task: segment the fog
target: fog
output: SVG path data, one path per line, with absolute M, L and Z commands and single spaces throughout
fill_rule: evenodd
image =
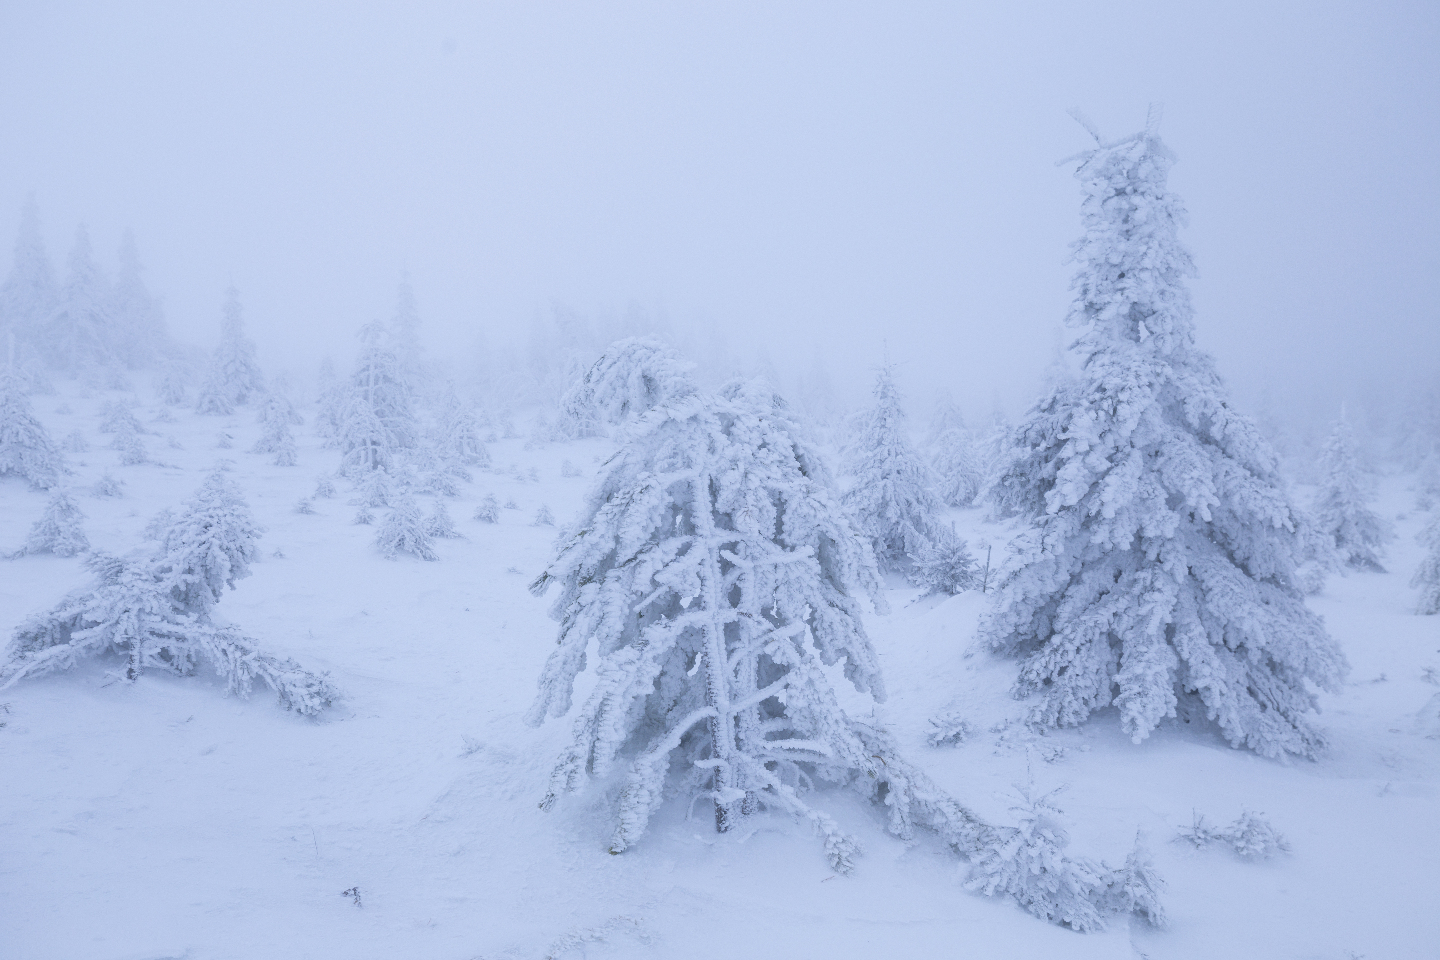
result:
M 26 196 L 34 192 L 57 269 L 81 220 L 111 268 L 122 229 L 130 225 L 175 336 L 206 346 L 216 339 L 223 288 L 238 285 L 264 365 L 306 371 L 323 353 L 347 354 L 361 322 L 389 315 L 401 271 L 413 276 L 430 350 L 463 371 L 487 344 L 523 343 L 527 323 L 558 308 L 591 318 L 634 316 L 703 344 L 718 339 L 739 357 L 762 351 L 784 376 L 824 366 L 847 403 L 859 399 L 875 361 L 887 353 L 916 403 L 946 389 L 978 413 L 1028 403 L 1061 342 L 1080 191 L 1059 159 L 1085 147 L 1088 135 L 1065 112 L 1077 105 L 1112 137 L 1140 128 L 1150 101 L 1164 102 L 1163 137 L 1181 158 L 1170 181 L 1192 214 L 1185 236 L 1202 273 L 1193 285 L 1201 340 L 1247 404 L 1269 391 L 1299 416 L 1330 416 L 1340 401 L 1384 408 L 1410 385 L 1440 372 L 1440 10 L 1434 3 L 993 5 L 800 3 L 343 5 L 79 4 L 5 4 L 0 25 L 0 240 L 8 249 Z

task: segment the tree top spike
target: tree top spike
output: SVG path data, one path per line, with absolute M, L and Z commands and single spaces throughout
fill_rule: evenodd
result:
M 1066 111 L 1073 119 L 1083 127 L 1099 145 L 1103 140 L 1095 124 L 1076 106 L 1073 106 Z
M 1164 106 L 1162 102 L 1155 101 L 1149 104 L 1145 131 L 1146 137 L 1153 137 L 1158 136 L 1159 127 L 1163 117 Z

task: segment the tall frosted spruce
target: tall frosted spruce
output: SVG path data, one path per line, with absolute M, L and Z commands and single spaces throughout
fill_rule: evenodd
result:
M 43 241 L 36 201 L 30 196 L 23 207 L 19 231 L 14 245 L 12 266 L 0 288 L 0 346 L 13 335 L 18 346 L 28 352 L 35 349 L 44 324 L 49 320 L 58 302 L 59 294 L 53 268 Z
M 57 485 L 66 469 L 63 457 L 43 425 L 36 417 L 25 391 L 25 382 L 12 364 L 0 370 L 0 479 L 12 474 L 24 479 L 37 489 L 49 489 Z
M 94 373 L 118 363 L 118 337 L 112 314 L 112 302 L 109 283 L 94 258 L 88 233 L 83 225 L 77 231 L 68 261 L 66 276 L 57 308 L 44 328 L 45 350 L 54 366 L 72 375 Z
M 937 518 L 943 506 L 932 489 L 936 478 L 910 441 L 898 390 L 888 365 L 878 372 L 873 389 L 875 403 L 860 417 L 859 432 L 850 450 L 850 470 L 855 481 L 844 497 L 844 503 L 853 513 L 862 532 L 870 539 L 878 565 L 887 570 L 909 570 L 911 558 L 928 554 L 934 546 L 947 542 L 949 530 L 940 526 Z
M 1385 544 L 1394 534 L 1388 522 L 1373 512 L 1368 505 L 1374 494 L 1374 480 L 1361 463 L 1352 430 L 1343 416 L 1334 426 L 1321 451 L 1320 463 L 1322 474 L 1319 497 L 1315 512 L 1315 522 L 1318 529 L 1332 543 L 1340 561 L 1353 569 L 1385 572 L 1381 560 Z
M 222 314 L 222 330 L 220 342 L 212 356 L 197 404 L 197 412 L 218 415 L 228 415 L 235 406 L 247 404 L 251 398 L 263 394 L 264 378 L 256 359 L 256 346 L 244 333 L 243 312 L 238 290 L 232 286 L 226 290 Z
M 418 436 L 418 428 L 413 410 L 413 388 L 406 378 L 390 332 L 380 323 L 372 322 L 361 329 L 361 352 L 345 393 L 337 440 L 343 455 L 342 472 L 354 478 L 375 470 L 390 470 L 397 453 L 415 447 Z
M 1319 617 L 1306 608 L 1293 575 L 1304 548 L 1300 519 L 1278 472 L 1276 457 L 1251 421 L 1232 410 L 1211 358 L 1197 349 L 1186 278 L 1194 274 L 1191 258 L 1176 237 L 1186 213 L 1165 182 L 1174 157 L 1157 136 L 1158 110 L 1145 131 L 1078 155 L 1084 235 L 1074 246 L 1076 295 L 1067 322 L 1077 330 L 1082 373 L 1040 401 L 1016 430 L 993 493 L 1003 506 L 1028 518 L 1034 526 L 1018 539 L 1019 561 L 1004 581 L 981 633 L 993 648 L 1022 658 L 1016 693 L 1036 696 L 1032 720 L 1048 726 L 1078 725 L 1097 710 L 1114 705 L 1126 732 L 1137 742 L 1178 711 L 1208 718 L 1231 743 L 1267 756 L 1312 755 L 1323 741 L 1309 717 L 1316 704 L 1313 688 L 1335 689 L 1347 666 Z

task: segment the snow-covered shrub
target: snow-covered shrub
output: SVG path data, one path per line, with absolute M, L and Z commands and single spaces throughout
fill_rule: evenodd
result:
M 520 509 L 518 503 L 512 498 L 508 498 L 504 505 L 504 509 L 515 510 Z
M 216 449 L 233 449 L 232 436 L 228 433 L 222 432 L 217 436 L 216 445 Z
M 1152 858 L 1141 837 L 1137 835 L 1135 846 L 1121 867 L 1112 869 L 1105 875 L 1106 891 L 1100 902 L 1104 911 L 1117 916 L 1138 916 L 1154 928 L 1163 928 L 1167 922 L 1160 895 L 1166 885 L 1154 867 Z
M 65 558 L 88 551 L 90 546 L 82 526 L 85 516 L 67 493 L 62 490 L 56 492 L 48 502 L 41 517 L 31 528 L 25 544 L 15 556 L 48 552 Z
M 218 371 L 212 367 L 207 372 L 197 397 L 195 409 L 200 415 L 227 416 L 234 413 L 235 407 L 230 391 Z
M 1016 542 L 1019 559 L 1000 585 L 994 610 L 982 622 L 982 635 L 994 649 L 1022 657 L 1017 693 L 1037 695 L 1030 720 L 1043 726 L 1070 726 L 1113 704 L 1130 737 L 1141 741 L 1185 699 L 1192 714 L 1209 717 L 1229 741 L 1267 756 L 1312 755 L 1323 740 L 1312 724 L 1316 688 L 1335 689 L 1347 666 L 1318 616 L 1307 608 L 1293 576 L 1304 551 L 1302 527 L 1273 452 L 1250 420 L 1234 413 L 1211 359 L 1197 348 L 1186 278 L 1194 268 L 1176 233 L 1185 213 L 1165 182 L 1173 158 L 1152 129 L 1080 156 L 1085 235 L 1074 247 L 1078 270 L 1069 323 L 1078 329 L 1083 372 L 1042 399 L 1012 433 L 1013 442 L 992 491 L 1000 503 L 1032 525 Z
M 966 542 L 948 529 L 937 528 L 937 539 L 921 548 L 920 553 L 909 556 L 912 566 L 906 578 L 914 585 L 925 588 L 925 596 L 941 594 L 954 595 L 977 586 L 976 561 L 970 553 Z
M 373 523 L 375 518 L 372 508 L 362 503 L 357 509 L 352 518 L 352 523 L 358 525 L 369 525 Z
M 117 498 L 123 496 L 123 482 L 107 471 L 90 488 L 92 495 L 104 498 Z
M 581 476 L 581 472 L 568 458 L 562 461 L 560 471 L 562 478 L 576 478 Z
M 1250 811 L 1244 811 L 1240 817 L 1225 828 L 1218 828 L 1210 824 L 1203 815 L 1195 814 L 1191 826 L 1181 829 L 1176 839 L 1189 843 L 1199 850 L 1217 843 L 1231 848 L 1239 855 L 1247 859 L 1268 859 L 1279 853 L 1289 852 L 1290 844 L 1266 819 Z
M 1316 508 L 1316 522 L 1319 530 L 1329 537 L 1341 562 L 1354 569 L 1385 572 L 1380 560 L 1385 542 L 1393 535 L 1388 523 L 1368 508 L 1367 503 L 1373 496 L 1374 480 L 1360 463 L 1353 434 L 1347 421 L 1343 417 L 1335 425 L 1321 452 L 1320 464 L 1322 475 L 1319 499 Z
M 187 402 L 192 374 L 187 364 L 181 361 L 172 359 L 163 363 L 154 383 L 155 391 L 162 403 L 172 406 L 183 405 Z
M 85 436 L 81 431 L 76 429 L 67 434 L 62 443 L 65 450 L 74 453 L 82 453 L 89 451 L 89 443 Z
M 962 744 L 974 736 L 974 725 L 960 713 L 954 710 L 928 720 L 930 729 L 925 740 L 931 746 L 953 746 Z
M 474 519 L 486 523 L 497 523 L 500 509 L 498 501 L 493 494 L 489 494 L 478 504 L 474 513 Z
M 1101 867 L 1086 859 L 1070 859 L 1064 852 L 1070 841 L 1061 810 L 1052 799 L 1063 788 L 1041 793 L 1032 782 L 1014 785 L 1020 799 L 1010 810 L 1018 816 L 1018 826 L 998 829 L 998 843 L 974 861 L 967 888 L 992 896 L 998 893 L 1009 895 L 1035 915 L 1083 932 L 1103 928 L 1105 920 L 1100 901 L 1106 889 L 1106 878 Z
M 870 541 L 877 561 L 884 570 L 908 570 L 911 557 L 923 555 L 947 532 L 936 519 L 943 508 L 933 491 L 934 476 L 911 444 L 906 432 L 905 417 L 889 367 L 878 372 L 874 387 L 875 403 L 857 421 L 858 433 L 849 450 L 853 483 L 843 500 Z
M 1228 828 L 1223 837 L 1239 855 L 1247 859 L 1267 859 L 1279 853 L 1289 852 L 1290 848 L 1288 841 L 1276 831 L 1269 821 L 1254 813 L 1247 811 Z
M 1427 548 L 1427 552 L 1410 581 L 1410 585 L 1420 590 L 1418 612 L 1423 615 L 1432 615 L 1440 613 L 1440 515 L 1436 515 L 1425 527 L 1417 539 Z
M 44 427 L 35 416 L 19 375 L 9 368 L 0 370 L 0 479 L 12 474 L 24 479 L 37 489 L 49 489 L 57 485 L 66 470 L 63 458 Z
M 693 394 L 697 390 L 691 374 L 694 364 L 679 359 L 670 348 L 655 340 L 644 338 L 628 338 L 611 344 L 580 380 L 567 391 L 560 403 L 560 412 L 555 425 L 547 430 L 547 436 L 561 441 L 604 435 L 606 425 L 620 424 L 670 401 Z
M 317 478 L 316 486 L 313 496 L 319 498 L 330 499 L 336 495 L 336 488 L 330 476 L 322 475 Z
M 424 519 L 424 530 L 430 536 L 436 538 L 457 538 L 461 536 L 451 518 L 443 500 L 436 499 L 434 502 L 431 514 Z
M 541 505 L 531 523 L 532 526 L 555 526 L 555 519 L 548 505 Z
M 128 433 L 143 434 L 145 430 L 128 405 L 118 401 L 109 401 L 102 405 L 99 428 L 101 433 Z
M 376 544 L 386 559 L 397 559 L 400 553 L 408 553 L 421 559 L 431 561 L 440 559 L 433 547 L 425 519 L 415 501 L 408 497 L 398 498 L 377 530 Z
M 174 521 L 174 512 L 169 508 L 164 508 L 155 514 L 147 523 L 142 534 L 145 540 L 162 541 Z
M 123 432 L 118 433 L 112 444 L 112 448 L 120 452 L 120 463 L 127 466 L 144 464 L 149 462 L 149 456 L 144 442 L 138 434 L 126 428 Z
M 210 477 L 165 534 L 157 552 L 129 558 L 93 553 L 86 564 L 97 576 L 93 586 L 70 595 L 50 611 L 30 618 L 17 629 L 0 669 L 0 685 L 7 686 L 25 678 L 75 666 L 82 659 L 113 653 L 125 657 L 125 678 L 132 681 L 151 668 L 181 675 L 192 675 L 200 662 L 208 663 L 226 681 L 229 691 L 247 697 L 257 679 L 274 689 L 282 705 L 308 716 L 326 707 L 339 696 L 327 677 L 302 670 L 294 661 L 268 655 L 233 627 L 215 622 L 211 612 L 226 588 L 248 573 L 259 531 L 234 486 L 218 474 Z

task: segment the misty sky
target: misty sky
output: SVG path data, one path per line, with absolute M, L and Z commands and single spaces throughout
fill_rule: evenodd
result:
M 175 334 L 208 345 L 215 338 L 223 287 L 238 284 L 265 363 L 300 367 L 326 351 L 348 352 L 358 324 L 389 313 L 400 270 L 412 272 L 433 353 L 466 357 L 480 332 L 496 343 L 557 302 L 583 313 L 638 311 L 765 342 L 777 366 L 810 367 L 819 351 L 841 389 L 864 382 L 884 343 L 916 395 L 947 387 L 982 414 L 995 397 L 1014 408 L 1029 400 L 1053 354 L 1068 299 L 1067 245 L 1078 232 L 1079 185 L 1055 161 L 1086 146 L 1086 134 L 1064 112 L 1077 105 L 1113 137 L 1142 127 L 1149 100 L 1165 103 L 1164 139 L 1181 157 L 1170 181 L 1190 207 L 1200 337 L 1244 399 L 1269 382 L 1278 398 L 1316 407 L 1440 371 L 1440 3 L 959 4 L 834 3 L 178 4 L 0 2 L 0 240 L 7 255 L 24 197 L 34 190 L 57 268 L 81 219 L 112 269 L 121 229 L 130 224 Z

